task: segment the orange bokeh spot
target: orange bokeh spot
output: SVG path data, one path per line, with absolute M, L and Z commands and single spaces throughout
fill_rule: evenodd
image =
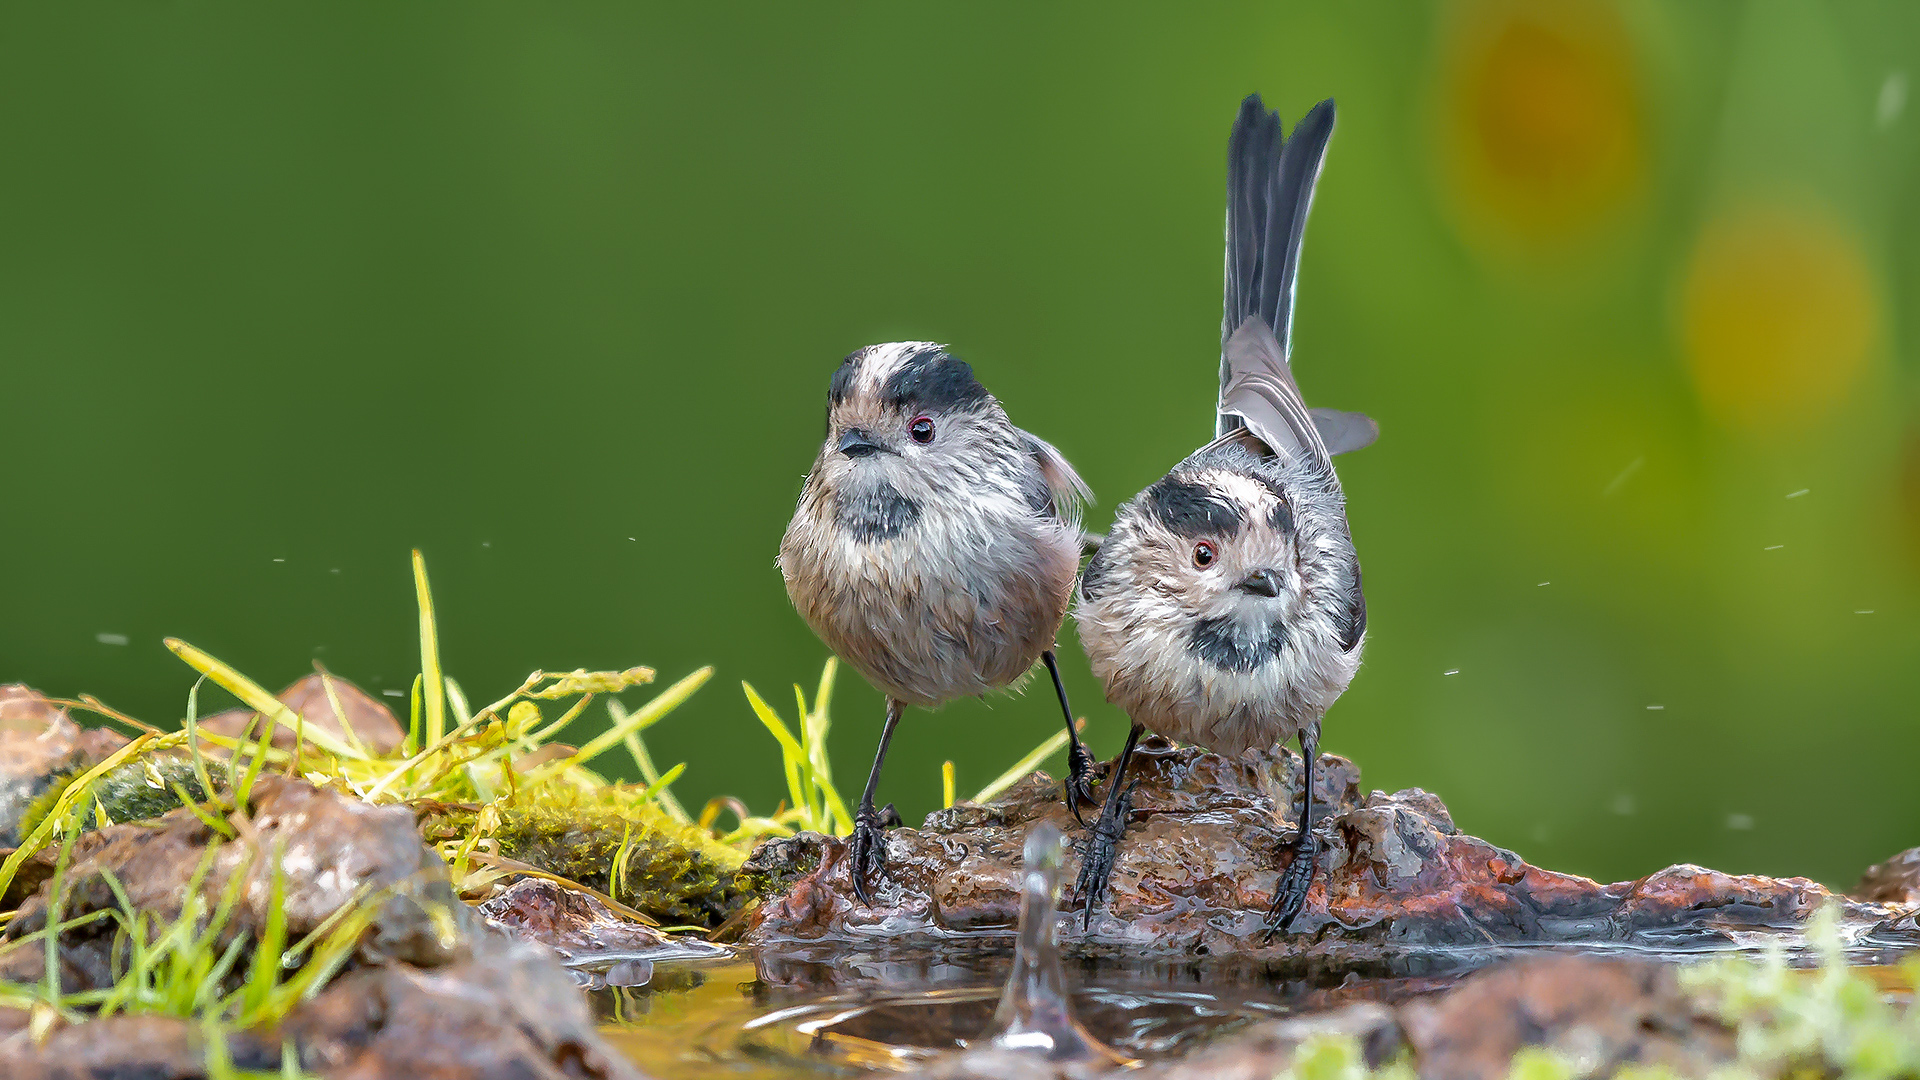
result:
M 1810 202 L 1751 205 L 1716 218 L 1703 229 L 1692 254 L 1680 295 L 1680 327 L 1689 368 L 1701 400 L 1721 421 L 1755 432 L 1792 432 L 1824 420 L 1855 389 L 1864 371 L 1875 333 L 1877 306 L 1873 278 L 1856 241 L 1829 215 Z
M 1443 48 L 1446 94 L 1445 143 L 1457 190 L 1476 238 L 1519 243 L 1527 247 L 1551 246 L 1585 233 L 1637 189 L 1642 167 L 1641 111 L 1636 92 L 1634 50 L 1611 10 L 1586 3 L 1521 4 L 1491 0 L 1466 7 Z

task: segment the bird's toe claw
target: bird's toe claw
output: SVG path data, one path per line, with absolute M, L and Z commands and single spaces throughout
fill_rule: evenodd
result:
M 1124 834 L 1132 796 L 1129 791 L 1122 794 L 1115 814 L 1103 813 L 1091 829 L 1085 854 L 1075 887 L 1075 896 L 1082 901 L 1083 932 L 1090 928 L 1091 916 L 1104 898 L 1115 864 L 1118 844 Z
M 854 893 L 863 906 L 873 906 L 867 877 L 883 878 L 885 873 L 885 840 L 881 815 L 870 808 L 864 808 L 856 814 L 854 830 L 849 844 L 849 872 Z
M 1293 858 L 1282 873 L 1275 887 L 1274 898 L 1266 916 L 1264 942 L 1270 942 L 1276 934 L 1285 930 L 1302 908 L 1312 881 L 1319 851 L 1317 838 L 1308 833 L 1303 842 L 1295 846 Z
M 1069 754 L 1069 773 L 1064 783 L 1066 803 L 1080 825 L 1084 828 L 1087 824 L 1081 814 L 1080 807 L 1082 803 L 1095 804 L 1094 789 L 1095 760 L 1082 744 L 1076 744 Z

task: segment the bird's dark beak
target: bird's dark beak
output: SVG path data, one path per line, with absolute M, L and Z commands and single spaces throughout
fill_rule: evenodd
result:
M 1270 569 L 1260 569 L 1249 574 L 1238 584 L 1238 588 L 1249 593 L 1271 598 L 1280 596 L 1280 581 L 1278 575 Z
M 837 451 L 849 457 L 863 457 L 874 453 L 883 448 L 878 444 L 873 442 L 866 432 L 859 428 L 849 428 L 838 441 Z

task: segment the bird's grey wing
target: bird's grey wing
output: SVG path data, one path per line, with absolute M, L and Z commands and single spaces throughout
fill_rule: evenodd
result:
M 1081 519 L 1083 507 L 1092 500 L 1092 492 L 1060 452 L 1050 444 L 1026 431 L 1015 428 L 1025 450 L 1036 462 L 1045 485 L 1047 499 L 1053 514 L 1062 520 L 1077 524 Z
M 1337 455 L 1365 448 L 1377 440 L 1379 433 L 1378 423 L 1365 414 L 1326 408 L 1315 408 L 1307 410 L 1329 454 Z
M 1243 426 L 1277 454 L 1329 456 L 1327 448 L 1307 412 L 1289 367 L 1290 335 L 1299 254 L 1315 186 L 1335 122 L 1333 101 L 1318 103 L 1295 127 L 1291 138 L 1283 138 L 1278 114 L 1266 110 L 1257 93 L 1244 100 L 1230 137 L 1221 380 L 1215 435 L 1223 437 Z
M 1220 437 L 1226 439 L 1242 428 L 1257 438 L 1269 452 L 1290 461 L 1312 457 L 1326 462 L 1331 457 L 1303 400 L 1279 344 L 1260 316 L 1252 315 L 1229 338 L 1223 350 L 1224 363 L 1232 370 L 1232 380 L 1223 388 L 1219 405 Z

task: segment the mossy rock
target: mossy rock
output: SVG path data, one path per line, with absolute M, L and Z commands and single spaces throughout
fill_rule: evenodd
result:
M 770 838 L 757 846 L 736 876 L 736 888 L 752 899 L 763 899 L 787 892 L 797 880 L 815 871 L 823 860 L 826 838 L 816 833 L 804 832 L 795 836 Z
M 178 792 L 183 789 L 195 803 L 204 802 L 211 796 L 204 789 L 191 760 L 174 757 L 149 757 L 129 761 L 99 778 L 93 786 L 93 796 L 114 824 L 156 818 L 183 805 Z M 22 837 L 32 834 L 84 769 L 74 769 L 56 777 L 23 812 L 19 830 Z M 81 831 L 92 831 L 98 824 L 91 804 L 81 816 Z M 224 789 L 217 779 L 213 780 L 217 792 Z
M 564 803 L 501 807 L 499 826 L 491 832 L 502 855 L 613 895 L 616 899 L 669 925 L 717 926 L 738 911 L 748 899 L 734 881 L 745 856 L 696 827 L 685 825 L 650 806 L 615 808 L 584 801 L 571 805 Z M 479 811 L 474 807 L 433 804 L 420 806 L 422 832 L 430 842 L 468 836 L 478 823 Z M 612 868 L 624 844 L 627 848 L 621 881 L 612 882 Z

